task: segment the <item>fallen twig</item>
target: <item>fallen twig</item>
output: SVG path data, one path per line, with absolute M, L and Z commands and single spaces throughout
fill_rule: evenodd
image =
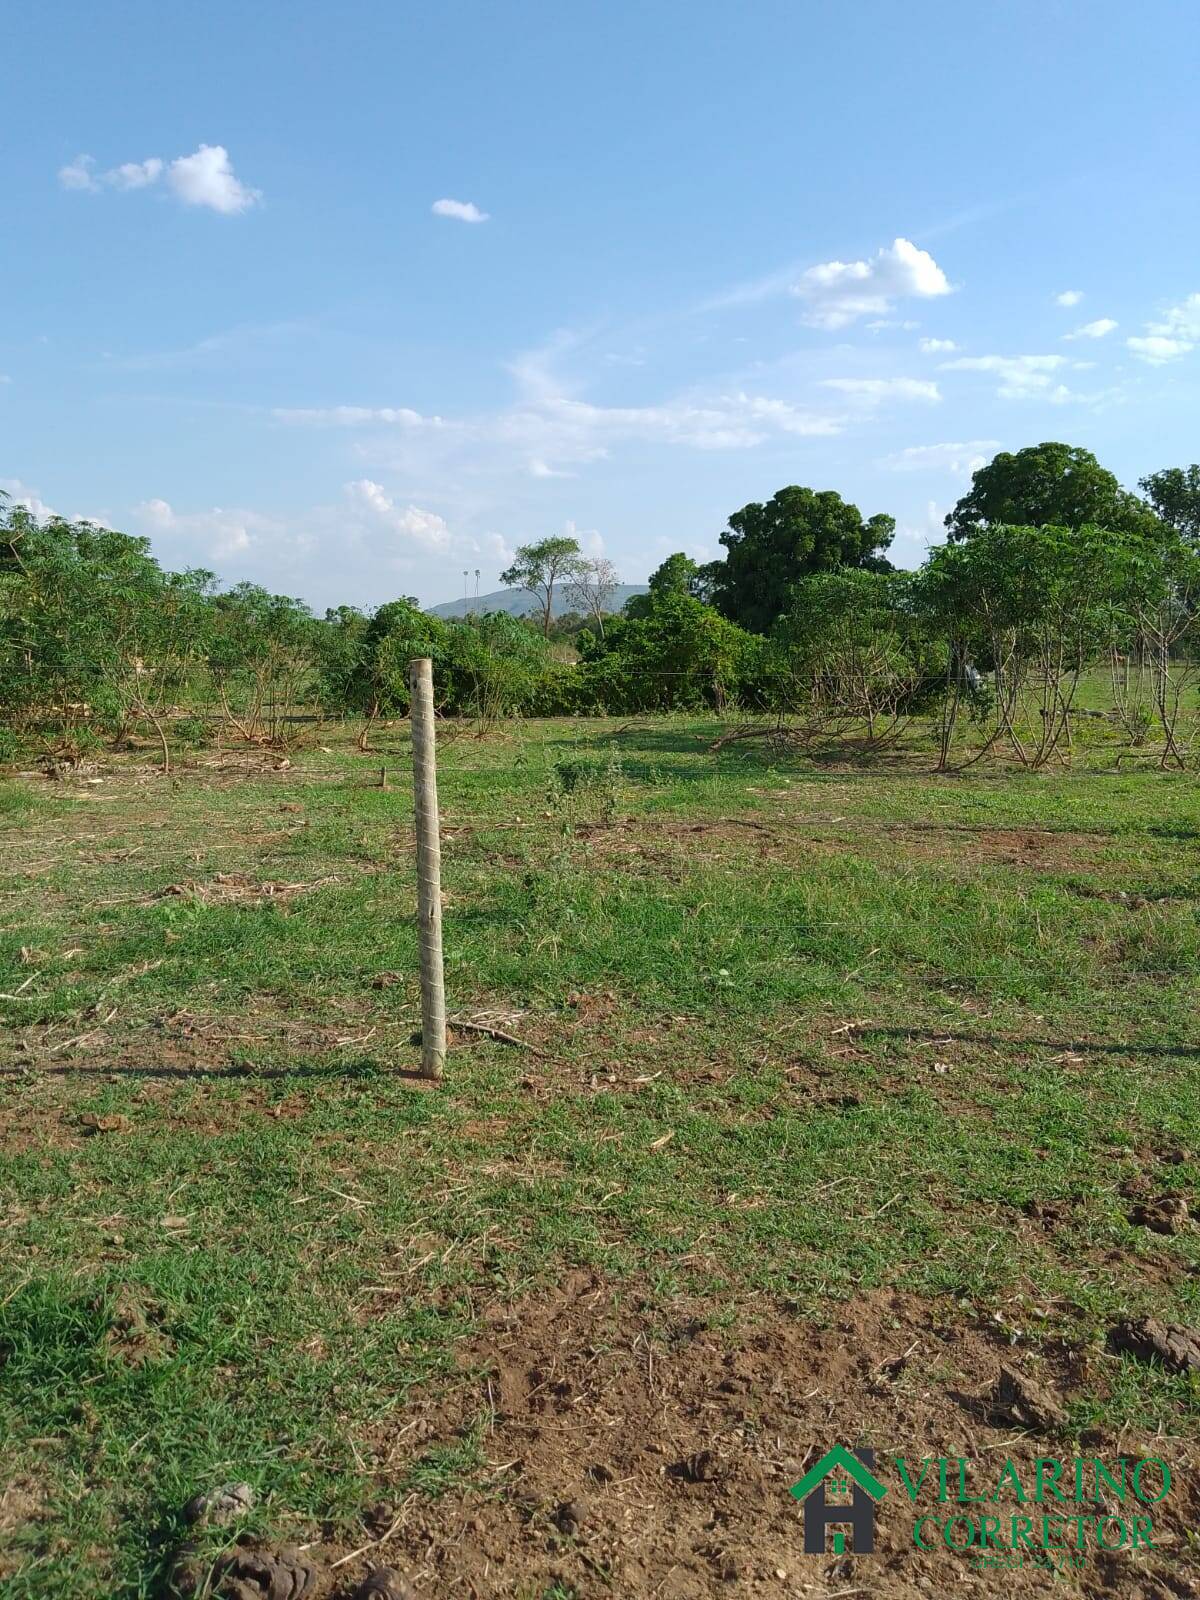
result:
M 526 1050 L 540 1057 L 549 1059 L 548 1053 L 535 1045 L 493 1025 L 455 1017 L 447 1018 L 450 1027 L 462 1031 L 475 1033 L 512 1046 Z
M 405 1500 L 392 1523 L 383 1535 L 342 1557 L 330 1564 L 329 1570 L 335 1570 L 350 1563 L 370 1551 L 383 1545 L 396 1533 L 405 1517 L 415 1495 L 410 1495 Z

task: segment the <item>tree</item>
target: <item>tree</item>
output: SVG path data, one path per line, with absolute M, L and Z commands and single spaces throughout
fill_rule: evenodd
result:
M 682 595 L 701 600 L 708 600 L 704 570 L 697 562 L 681 551 L 667 557 L 649 578 L 647 593 L 631 596 L 624 606 L 624 615 L 637 621 L 647 617 L 657 600 L 668 595 Z
M 665 710 L 706 706 L 722 709 L 730 699 L 738 697 L 755 675 L 763 641 L 735 626 L 713 608 L 685 593 L 667 592 L 656 595 L 643 618 L 615 617 L 603 640 L 586 633 L 581 638 L 583 663 L 579 670 L 584 701 L 611 711 Z
M 947 639 L 947 695 L 942 727 L 942 766 L 946 764 L 959 704 L 965 697 L 965 662 L 976 655 L 992 672 L 995 727 L 976 759 L 1003 737 L 1021 762 L 1036 768 L 1070 751 L 1077 692 L 1084 672 L 1097 660 L 1126 645 L 1137 629 L 1139 615 L 1156 612 L 1166 584 L 1166 551 L 1162 540 L 1136 540 L 1106 527 L 1031 527 L 992 523 L 965 540 L 935 548 L 914 584 L 920 610 Z
M 750 631 L 765 633 L 787 606 L 789 591 L 796 582 L 812 574 L 847 567 L 878 571 L 891 570 L 883 554 L 894 535 L 894 518 L 880 514 L 865 522 L 858 509 L 835 492 L 792 486 L 780 490 L 766 504 L 750 503 L 733 514 L 720 540 L 727 553 L 724 560 L 708 564 L 697 576 L 711 583 L 713 601 L 722 614 Z
M 772 699 L 780 711 L 799 713 L 804 719 L 801 736 L 862 734 L 864 723 L 867 743 L 877 745 L 895 740 L 909 716 L 937 686 L 942 653 L 922 625 L 911 602 L 914 575 L 843 569 L 806 578 L 793 588 L 788 609 L 772 628 L 768 648 L 768 669 Z
M 514 563 L 501 574 L 501 581 L 504 585 L 526 590 L 538 600 L 541 609 L 543 635 L 549 635 L 556 586 L 573 578 L 579 573 L 583 558 L 578 542 L 571 537 L 560 536 L 548 538 L 533 544 L 518 547 Z
M 1200 465 L 1193 464 L 1186 468 L 1169 468 L 1143 478 L 1138 482 L 1160 519 L 1172 527 L 1191 545 L 1200 547 Z
M 619 583 L 617 569 L 611 561 L 605 558 L 591 558 L 581 557 L 577 571 L 569 576 L 566 582 L 566 591 L 572 603 L 583 613 L 596 622 L 601 638 L 604 633 L 603 619 Z
M 1114 475 L 1100 466 L 1094 455 L 1083 448 L 1055 442 L 1047 442 L 1012 453 L 1003 451 L 974 473 L 971 488 L 944 520 L 953 542 L 969 538 L 992 523 L 1020 526 L 1054 526 L 1074 530 L 1089 524 L 1116 532 L 1152 537 L 1161 532 L 1161 524 L 1153 511 L 1137 496 L 1123 489 Z

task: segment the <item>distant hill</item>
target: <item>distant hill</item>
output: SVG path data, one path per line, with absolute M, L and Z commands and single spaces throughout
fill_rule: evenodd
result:
M 432 614 L 444 618 L 459 618 L 473 613 L 504 612 L 517 616 L 538 612 L 540 608 L 535 600 L 526 590 L 503 589 L 477 597 L 466 597 L 425 608 Z M 607 609 L 615 612 L 620 611 L 628 599 L 647 592 L 647 585 L 618 585 Z M 553 605 L 553 615 L 557 617 L 575 609 L 563 594 L 556 593 Z

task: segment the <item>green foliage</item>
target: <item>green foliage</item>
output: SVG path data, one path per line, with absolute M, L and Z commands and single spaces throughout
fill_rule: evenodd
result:
M 749 630 L 765 634 L 786 607 L 791 587 L 806 576 L 843 567 L 889 570 L 883 554 L 894 536 L 894 518 L 881 514 L 864 521 L 858 509 L 833 491 L 819 491 L 793 486 L 780 490 L 766 504 L 750 503 L 732 515 L 720 541 L 727 553 L 723 561 L 711 563 L 703 571 L 704 580 L 710 584 L 713 601 L 722 614 Z
M 624 608 L 625 616 L 636 620 L 645 619 L 658 600 L 670 595 L 681 595 L 703 600 L 708 599 L 708 584 L 705 577 L 705 568 L 684 553 L 678 552 L 668 557 L 651 575 L 648 581 L 648 594 L 631 596 Z
M 955 706 L 962 693 L 965 664 L 974 658 L 994 674 L 997 729 L 1019 758 L 1038 766 L 1071 741 L 1070 721 L 1080 677 L 1097 658 L 1130 649 L 1157 622 L 1169 631 L 1172 618 L 1190 619 L 1191 602 L 1180 608 L 1181 586 L 1196 583 L 1186 551 L 1176 542 L 1133 538 L 1105 527 L 1023 527 L 997 523 L 983 526 L 967 540 L 935 549 L 914 584 L 914 600 L 932 630 L 943 633 L 950 645 L 949 663 L 957 668 L 951 688 Z M 944 722 L 943 760 L 951 725 Z M 1024 732 L 1019 725 L 1024 710 L 1031 725 Z M 1165 647 L 1161 671 L 1168 671 Z
M 1093 525 L 1123 533 L 1152 537 L 1162 531 L 1158 517 L 1141 499 L 1122 488 L 1114 475 L 1100 466 L 1094 455 L 1083 448 L 1055 442 L 1047 442 L 1012 453 L 1003 451 L 974 473 L 971 488 L 944 520 L 952 541 L 967 539 L 992 523 L 1020 526 L 1055 526 L 1072 529 Z
M 1158 517 L 1193 545 L 1200 545 L 1200 465 L 1193 464 L 1185 468 L 1164 469 L 1139 480 L 1139 486 L 1146 494 Z
M 603 639 L 581 636 L 580 709 L 643 711 L 725 706 L 756 689 L 763 643 L 697 599 L 675 590 L 648 595 L 650 603 L 643 618 L 613 618 Z
M 536 598 L 541 609 L 543 636 L 549 635 L 553 612 L 553 601 L 556 588 L 582 576 L 585 568 L 585 562 L 578 542 L 572 538 L 560 536 L 547 538 L 535 543 L 518 547 L 515 560 L 501 575 L 501 582 L 508 586 L 526 590 Z
M 913 603 L 913 577 L 907 574 L 844 570 L 810 577 L 793 587 L 788 608 L 775 624 L 770 637 L 767 670 L 772 702 L 782 710 L 801 712 L 814 731 L 862 722 L 871 740 L 891 736 L 902 717 L 921 707 L 944 672 L 944 646 L 922 625 Z
M 121 736 L 140 718 L 156 719 L 208 651 L 209 595 L 213 580 L 208 572 L 164 573 L 149 553 L 149 543 L 91 523 L 54 518 L 40 525 L 24 508 L 0 505 L 0 709 L 11 722 L 69 728 L 87 722 Z

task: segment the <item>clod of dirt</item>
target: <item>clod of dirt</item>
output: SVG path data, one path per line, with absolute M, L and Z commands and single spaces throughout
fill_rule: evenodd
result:
M 1144 1227 L 1160 1234 L 1171 1235 L 1180 1233 L 1188 1225 L 1190 1213 L 1186 1199 L 1176 1193 L 1166 1193 L 1148 1201 L 1135 1205 L 1128 1214 L 1128 1219 L 1132 1225 Z
M 244 1482 L 234 1482 L 194 1495 L 182 1510 L 185 1520 L 192 1525 L 203 1522 L 211 1526 L 223 1526 L 248 1513 L 254 1506 L 256 1497 L 252 1487 Z
M 559 1504 L 552 1519 L 560 1531 L 568 1535 L 574 1535 L 587 1520 L 588 1510 L 587 1504 L 578 1498 Z
M 372 1570 L 360 1586 L 353 1591 L 351 1600 L 417 1600 L 417 1592 L 397 1570 L 389 1567 L 380 1567 Z
M 719 1474 L 717 1460 L 711 1449 L 702 1449 L 672 1464 L 667 1470 L 669 1476 L 688 1482 L 697 1484 L 715 1481 Z
M 1151 1317 L 1121 1321 L 1110 1330 L 1108 1338 L 1110 1348 L 1119 1353 L 1127 1353 L 1142 1361 L 1158 1360 L 1170 1371 L 1180 1373 L 1200 1370 L 1200 1331 L 1185 1328 L 1180 1325 L 1164 1323 Z
M 405 979 L 403 974 L 393 971 L 385 971 L 377 974 L 370 980 L 370 986 L 375 989 L 385 989 L 403 983 Z
M 165 1593 L 172 1600 L 306 1600 L 315 1594 L 319 1582 L 317 1569 L 290 1546 L 272 1549 L 245 1541 L 214 1560 L 201 1557 L 190 1547 L 184 1546 L 176 1554 L 169 1571 Z
M 1018 1373 L 1008 1366 L 1002 1366 L 995 1384 L 982 1403 L 990 1420 L 1000 1425 L 1040 1431 L 1050 1431 L 1065 1425 L 1066 1413 L 1059 1401 L 1046 1387 Z
M 121 1114 L 101 1115 L 94 1113 L 84 1113 L 80 1118 L 80 1124 L 85 1134 L 92 1135 L 103 1133 L 125 1133 L 131 1131 L 132 1124 L 129 1118 Z

